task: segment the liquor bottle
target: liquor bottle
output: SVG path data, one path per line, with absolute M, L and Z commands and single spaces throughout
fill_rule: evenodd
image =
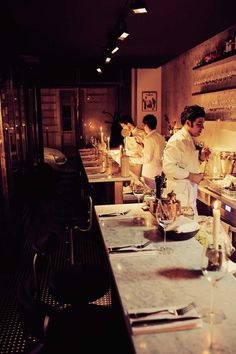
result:
M 129 156 L 127 154 L 125 148 L 122 152 L 121 150 L 121 176 L 124 177 L 128 177 L 130 175 L 129 166 Z
M 228 35 L 228 36 L 225 41 L 225 53 L 229 53 L 233 51 L 234 49 L 234 37 L 232 35 L 231 30 L 229 30 Z
M 156 199 L 160 199 L 162 198 L 163 188 L 167 187 L 166 186 L 166 179 L 164 174 L 163 171 L 161 175 L 157 175 L 155 178 L 156 188 Z

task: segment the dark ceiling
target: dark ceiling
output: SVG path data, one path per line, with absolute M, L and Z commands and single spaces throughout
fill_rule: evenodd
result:
M 11 60 L 20 56 L 28 58 L 32 56 L 38 58 L 40 63 L 62 63 L 66 65 L 82 67 L 86 65 L 96 65 L 101 60 L 111 32 L 115 29 L 117 22 L 122 16 L 125 20 L 130 35 L 120 46 L 119 50 L 109 65 L 115 67 L 157 67 L 234 24 L 236 19 L 236 0 L 145 0 L 148 7 L 148 14 L 135 15 L 130 12 L 129 7 L 132 0 L 38 0 L 7 0 L 1 6 L 0 18 L 1 40 L 1 60 Z

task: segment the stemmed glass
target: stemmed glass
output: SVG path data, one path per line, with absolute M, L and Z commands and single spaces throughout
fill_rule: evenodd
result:
M 171 247 L 167 247 L 166 243 L 166 232 L 167 226 L 168 226 L 175 221 L 176 217 L 176 208 L 173 208 L 172 204 L 169 203 L 169 200 L 165 199 L 159 199 L 156 211 L 156 217 L 158 224 L 162 227 L 163 231 L 163 244 L 161 247 L 156 248 L 158 249 L 159 253 L 164 255 L 173 253 L 173 249 Z
M 210 300 L 210 307 L 202 311 L 203 321 L 209 323 L 210 323 L 210 338 L 209 351 L 212 352 L 219 349 L 219 344 L 217 344 L 213 338 L 213 334 L 214 324 L 220 323 L 225 319 L 225 315 L 223 311 L 215 309 L 214 302 L 214 294 L 217 282 L 221 279 L 227 274 L 228 268 L 228 258 L 225 245 L 224 243 L 217 245 L 209 244 L 204 246 L 202 256 L 201 266 L 202 272 L 211 285 Z
M 138 202 L 139 204 L 142 197 L 143 198 L 145 191 L 145 184 L 142 178 L 136 178 L 133 183 L 132 188 L 133 193 L 136 198 L 137 198 Z M 139 212 L 138 215 L 138 216 L 134 218 L 134 221 L 138 222 L 142 222 L 143 220 Z
M 226 274 L 228 270 L 228 259 L 224 243 L 216 246 L 212 244 L 205 245 L 203 249 L 201 269 L 203 274 L 206 278 L 211 284 L 210 303 L 210 308 L 205 310 L 203 314 L 203 318 L 205 322 L 219 323 L 226 317 L 222 311 L 217 311 L 214 307 L 214 290 L 218 281 L 223 278 Z

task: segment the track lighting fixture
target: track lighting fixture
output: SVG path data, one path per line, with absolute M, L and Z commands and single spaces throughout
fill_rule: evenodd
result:
M 99 66 L 96 70 L 98 74 L 102 74 L 102 70 Z
M 105 63 L 107 64 L 110 63 L 111 59 L 111 56 L 109 55 L 107 55 L 105 59 Z
M 135 1 L 131 4 L 130 8 L 132 12 L 132 13 L 137 14 L 147 13 L 147 8 L 143 0 L 133 0 Z
M 119 49 L 119 47 L 115 44 L 113 45 L 112 45 L 110 49 L 111 53 L 111 54 L 115 54 Z
M 129 35 L 129 33 L 127 31 L 123 30 L 119 32 L 121 33 L 118 34 L 118 38 L 117 39 L 121 41 L 125 40 Z
M 124 23 L 124 19 L 123 21 L 119 23 L 117 31 L 116 38 L 121 41 L 125 40 L 129 35 L 129 32 L 127 30 L 127 26 L 125 22 Z

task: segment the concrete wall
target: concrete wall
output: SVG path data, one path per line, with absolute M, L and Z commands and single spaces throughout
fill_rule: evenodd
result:
M 231 116 L 231 121 L 222 121 L 218 119 L 213 121 L 206 121 L 204 130 L 200 138 L 203 141 L 212 148 L 220 144 L 226 149 L 230 145 L 232 150 L 232 140 L 236 140 L 232 138 L 236 131 L 236 89 L 199 95 L 192 95 L 195 89 L 194 84 L 197 70 L 192 70 L 206 54 L 218 50 L 224 46 L 224 42 L 228 34 L 229 28 L 186 52 L 159 68 L 155 69 L 136 69 L 132 71 L 132 113 L 138 124 L 141 123 L 144 112 L 142 112 L 141 95 L 142 91 L 156 90 L 158 97 L 158 107 L 156 112 L 159 119 L 158 129 L 163 134 L 168 135 L 168 125 L 166 118 L 173 124 L 176 120 L 176 128 L 181 127 L 179 116 L 186 105 L 198 104 L 209 110 L 210 104 L 215 101 L 221 101 L 230 96 L 233 100 L 234 104 L 234 117 Z M 231 64 L 234 69 L 234 75 L 236 71 L 236 54 L 231 60 Z M 232 31 L 236 30 L 236 25 L 231 27 Z M 206 66 L 206 71 L 211 66 Z M 225 119 L 223 115 L 220 119 Z

